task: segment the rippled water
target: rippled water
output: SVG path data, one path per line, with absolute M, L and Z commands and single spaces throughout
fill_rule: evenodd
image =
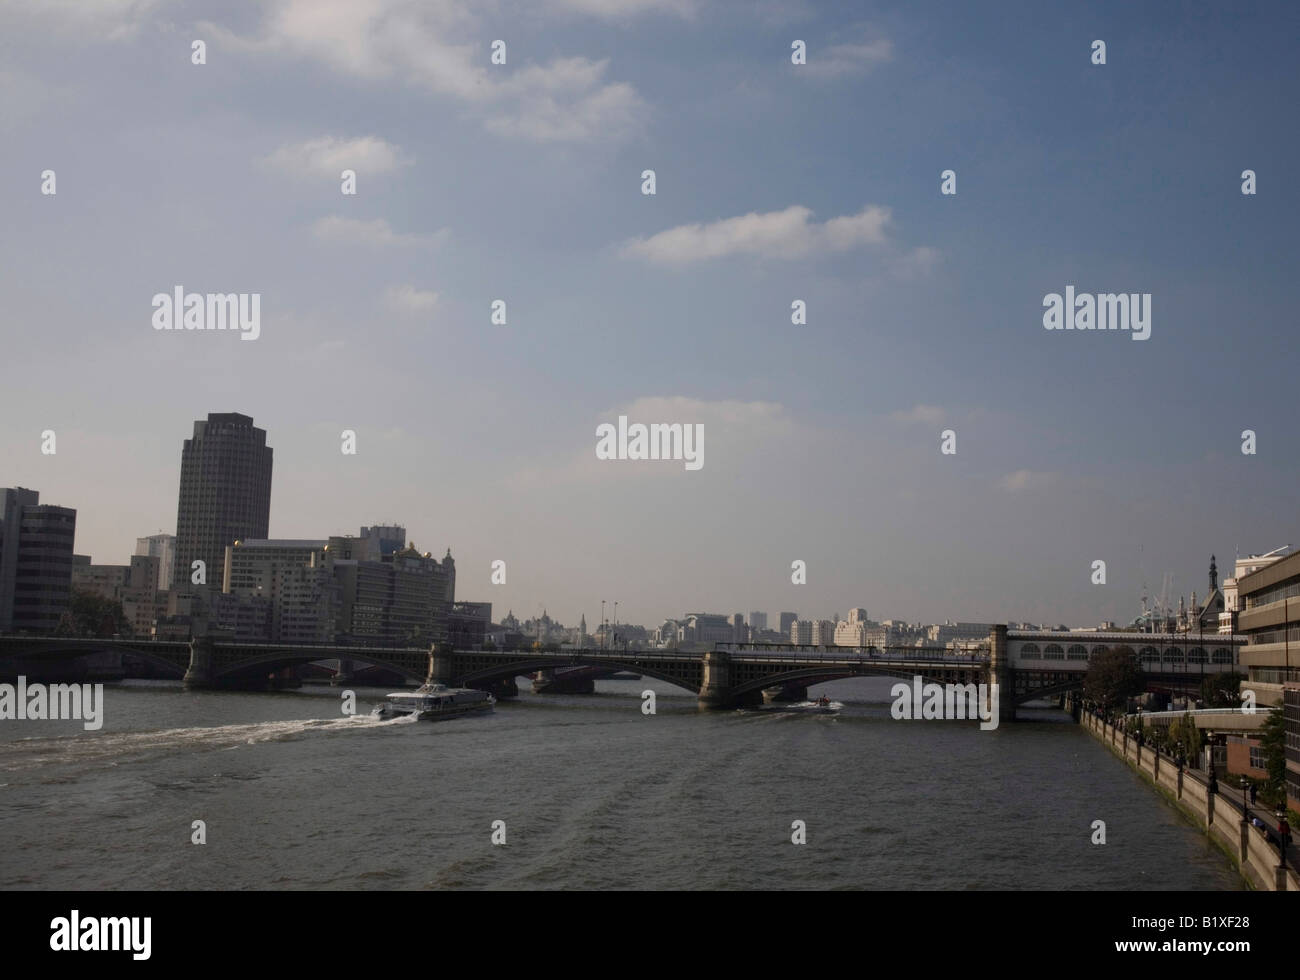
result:
M 1222 889 L 1242 886 L 1224 857 L 1134 774 L 1059 711 L 1021 712 L 1028 720 L 982 733 L 974 723 L 894 722 L 888 713 L 889 679 L 853 679 L 813 687 L 845 705 L 835 716 L 758 711 L 699 712 L 693 697 L 657 682 L 599 681 L 596 696 L 524 695 L 489 715 L 432 723 L 342 716 L 338 690 L 309 687 L 285 694 L 185 692 L 175 685 L 137 681 L 105 689 L 105 727 L 86 733 L 78 722 L 0 721 L 0 873 L 8 886 L 77 889 L 140 888 L 793 888 Z M 358 689 L 359 710 L 366 713 L 387 691 Z M 658 714 L 642 715 L 640 691 L 658 691 Z M 191 844 L 194 820 L 206 821 L 207 844 Z M 1091 844 L 1094 820 L 1105 820 L 1107 844 Z M 493 821 L 505 821 L 506 845 L 492 845 Z M 807 844 L 790 842 L 795 820 L 805 823 Z

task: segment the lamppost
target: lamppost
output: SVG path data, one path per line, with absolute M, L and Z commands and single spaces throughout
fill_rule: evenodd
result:
M 1287 863 L 1286 853 L 1290 835 L 1290 829 L 1287 821 L 1284 804 L 1279 804 L 1276 810 L 1276 816 L 1278 820 L 1278 827 L 1279 843 L 1281 855 L 1281 866 L 1285 868 Z
M 1249 819 L 1248 804 L 1247 795 L 1249 784 L 1247 777 L 1243 775 L 1240 780 L 1243 797 L 1243 823 L 1247 823 Z
M 601 649 L 604 649 L 607 631 L 605 616 L 605 611 L 606 600 L 601 599 Z

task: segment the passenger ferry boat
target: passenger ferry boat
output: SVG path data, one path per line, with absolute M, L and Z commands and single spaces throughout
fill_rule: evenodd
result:
M 427 683 L 413 692 L 395 692 L 387 695 L 385 703 L 375 709 L 374 714 L 381 718 L 390 718 L 402 715 L 416 714 L 419 720 L 435 721 L 465 715 L 491 711 L 496 702 L 496 698 L 489 693 L 469 688 L 452 688 L 440 683 Z

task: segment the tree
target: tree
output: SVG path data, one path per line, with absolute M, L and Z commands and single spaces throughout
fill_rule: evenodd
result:
M 1124 705 L 1128 698 L 1140 693 L 1145 688 L 1145 678 L 1135 653 L 1131 647 L 1121 646 L 1100 649 L 1092 654 L 1084 683 L 1085 696 L 1109 711 Z
M 73 636 L 111 636 L 116 633 L 129 636 L 131 631 L 120 601 L 107 599 L 96 593 L 72 587 L 69 600 L 67 630 Z
M 1191 714 L 1184 714 L 1183 718 L 1175 719 L 1169 726 L 1167 737 L 1170 752 L 1176 756 L 1181 753 L 1193 765 L 1199 760 L 1203 739 L 1203 732 L 1196 726 Z
M 1206 677 L 1201 686 L 1201 697 L 1206 707 L 1217 708 L 1237 707 L 1241 702 L 1240 689 L 1241 682 L 1246 679 L 1244 675 L 1233 673 L 1225 673 Z
M 1280 789 L 1284 786 L 1285 774 L 1285 732 L 1282 707 L 1278 706 L 1272 709 L 1260 729 L 1260 740 L 1269 786 Z

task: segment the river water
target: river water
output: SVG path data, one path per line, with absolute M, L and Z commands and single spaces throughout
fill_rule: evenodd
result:
M 79 722 L 0 721 L 0 878 L 8 887 L 71 889 L 658 889 L 1235 889 L 1243 886 L 1223 855 L 1117 759 L 1058 710 L 1021 711 L 1022 721 L 983 733 L 974 722 L 894 721 L 889 714 L 891 679 L 863 677 L 814 686 L 845 705 L 836 717 L 757 711 L 700 712 L 693 696 L 657 681 L 598 681 L 595 696 L 531 695 L 499 703 L 493 714 L 434 723 L 372 720 L 367 713 L 387 690 L 357 689 L 358 715 L 344 716 L 338 689 L 310 686 L 284 693 L 184 692 L 177 683 L 137 681 L 106 687 L 103 728 L 85 732 Z M 642 714 L 641 691 L 657 691 L 657 714 Z M 192 844 L 195 820 L 206 823 L 206 844 Z M 794 821 L 803 821 L 806 844 L 792 843 Z M 504 821 L 505 844 L 493 844 L 494 822 Z M 1105 844 L 1092 843 L 1097 820 L 1105 822 Z

